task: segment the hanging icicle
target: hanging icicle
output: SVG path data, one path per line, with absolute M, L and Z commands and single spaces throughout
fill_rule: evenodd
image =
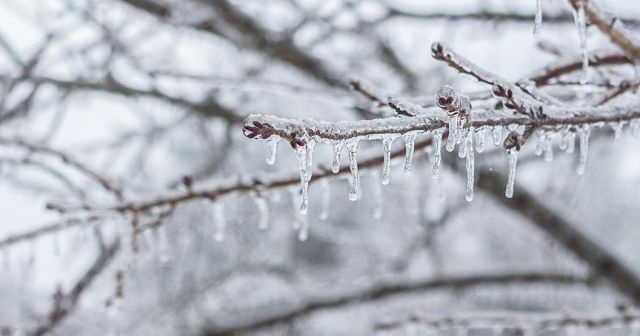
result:
M 458 123 L 459 125 L 458 114 L 449 116 L 449 125 L 447 142 L 446 149 L 448 152 L 452 152 L 455 148 L 456 143 L 456 139 L 458 132 Z
M 534 28 L 533 33 L 535 38 L 537 39 L 541 38 L 540 37 L 542 22 L 542 0 L 536 0 L 536 9 L 534 23 Z
M 578 129 L 578 134 L 580 146 L 579 159 L 578 165 L 576 171 L 578 175 L 583 175 L 586 170 L 587 159 L 588 161 L 589 139 L 591 130 L 589 125 L 584 125 Z
M 436 179 L 440 176 L 441 156 L 441 152 L 443 132 L 445 132 L 441 129 L 433 130 L 432 141 L 432 153 L 433 157 L 432 170 L 432 178 Z
M 515 147 L 507 150 L 508 156 L 508 179 L 506 188 L 505 193 L 506 198 L 512 198 L 514 193 L 514 187 L 515 183 L 516 171 L 518 156 L 518 151 Z
M 485 146 L 485 136 L 486 132 L 485 128 L 480 128 L 475 132 L 476 136 L 476 152 L 481 154 L 484 150 Z
M 342 149 L 344 145 L 344 141 L 342 140 L 338 140 L 334 142 L 333 143 L 333 158 L 332 167 L 331 169 L 334 174 L 338 173 L 340 169 L 340 160 Z
M 265 160 L 267 164 L 272 165 L 274 164 L 276 160 L 277 152 L 278 145 L 281 139 L 280 137 L 274 135 L 270 137 L 267 141 L 268 147 L 268 153 Z
M 359 186 L 359 178 L 357 158 L 358 143 L 358 139 L 354 139 L 349 142 L 348 147 L 351 177 L 350 183 L 349 200 L 354 201 L 358 200 Z
M 299 166 L 300 176 L 300 190 L 301 196 L 300 213 L 306 214 L 308 210 L 309 200 L 308 190 L 309 182 L 312 176 L 312 165 L 313 153 L 315 146 L 315 141 L 310 139 L 309 139 L 304 146 L 300 146 L 296 147 L 296 152 Z
M 414 156 L 415 139 L 418 133 L 414 132 L 409 132 L 405 134 L 404 133 L 403 137 L 405 144 L 405 155 L 404 174 L 410 174 L 412 168 L 413 154 Z
M 577 1 L 577 7 L 573 13 L 576 26 L 578 30 L 579 36 L 580 49 L 582 57 L 582 68 L 583 74 L 581 79 L 581 83 L 584 84 L 588 82 L 589 60 L 587 41 L 587 30 L 586 17 L 584 5 L 584 1 Z
M 391 148 L 391 146 L 396 137 L 397 136 L 385 136 L 382 141 L 383 143 L 383 158 L 384 156 L 383 169 L 380 177 L 380 181 L 383 185 L 387 185 L 389 183 L 390 175 Z
M 502 136 L 502 126 L 494 126 L 491 131 L 492 133 L 492 138 L 494 147 L 495 146 L 499 146 L 501 142 Z
M 545 133 L 543 145 L 544 149 L 543 148 L 544 156 L 544 160 L 547 162 L 552 162 L 553 160 L 553 144 L 552 140 L 551 135 Z
M 473 200 L 474 188 L 474 172 L 475 168 L 473 143 L 474 131 L 473 127 L 469 127 L 467 135 L 465 139 L 464 147 L 466 148 L 466 164 L 467 180 L 466 187 L 465 200 L 469 202 Z

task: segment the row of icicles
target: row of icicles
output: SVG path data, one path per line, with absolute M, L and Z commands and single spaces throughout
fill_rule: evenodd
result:
M 465 198 L 468 202 L 473 199 L 474 187 L 475 153 L 482 153 L 486 146 L 486 134 L 490 132 L 493 146 L 501 146 L 503 138 L 501 126 L 475 128 L 471 127 L 462 128 L 455 122 L 449 124 L 449 134 L 454 134 L 448 138 L 444 147 L 449 152 L 453 152 L 458 144 L 457 154 L 459 158 L 466 158 L 466 178 Z M 589 139 L 592 127 L 602 127 L 606 123 L 597 123 L 590 125 L 581 125 L 572 130 L 568 128 L 558 131 L 536 131 L 533 136 L 537 137 L 535 155 L 543 155 L 545 161 L 553 161 L 553 147 L 554 138 L 559 137 L 558 142 L 559 148 L 568 153 L 575 153 L 577 136 L 579 145 L 579 158 L 576 171 L 579 176 L 585 173 L 588 155 Z M 431 174 L 434 179 L 439 178 L 442 159 L 441 151 L 444 127 L 430 132 L 412 131 L 402 135 L 390 134 L 382 137 L 383 156 L 384 160 L 380 177 L 381 184 L 386 185 L 390 182 L 391 150 L 394 141 L 402 136 L 405 146 L 404 171 L 407 175 L 411 172 L 416 138 L 420 135 L 432 135 L 431 156 Z M 361 138 L 332 141 L 333 153 L 332 172 L 337 174 L 340 169 L 341 156 L 344 148 L 347 150 L 350 172 L 349 200 L 354 201 L 359 200 L 360 181 L 357 158 L 358 145 Z M 313 167 L 312 163 L 316 140 L 310 137 L 306 142 L 306 146 L 300 146 L 296 149 L 300 178 L 300 213 L 306 216 L 309 206 L 309 183 L 311 179 Z M 505 193 L 506 198 L 513 198 L 517 163 L 519 150 L 513 148 L 508 150 L 508 178 Z M 274 164 L 280 138 L 273 136 L 267 140 L 268 145 L 267 164 Z M 326 220 L 329 200 L 328 180 L 323 178 L 323 208 L 320 218 Z M 625 122 L 607 123 L 613 129 L 615 140 L 620 140 Z M 630 125 L 634 135 L 640 133 L 640 121 L 634 120 Z M 268 212 L 268 205 L 262 197 L 257 197 L 261 212 Z M 307 233 L 306 221 L 302 220 L 300 235 L 301 240 L 306 239 Z M 524 128 L 509 126 L 507 131 L 522 133 Z M 264 229 L 269 224 L 262 218 L 259 226 Z

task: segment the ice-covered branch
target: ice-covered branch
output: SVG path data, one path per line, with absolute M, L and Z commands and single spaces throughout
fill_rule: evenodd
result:
M 432 279 L 427 279 L 419 281 L 383 283 L 370 288 L 352 293 L 332 295 L 324 295 L 320 297 L 310 297 L 295 307 L 282 311 L 274 311 L 262 316 L 256 317 L 234 325 L 214 325 L 206 326 L 203 335 L 209 336 L 234 334 L 271 326 L 281 323 L 288 323 L 298 318 L 306 316 L 325 309 L 337 309 L 344 308 L 350 305 L 367 303 L 388 298 L 396 295 L 446 289 L 456 289 L 488 285 L 514 285 L 537 284 L 564 285 L 590 285 L 591 281 L 585 278 L 571 275 L 547 273 L 517 273 L 513 274 L 499 274 L 454 276 Z
M 84 226 L 97 223 L 102 218 L 96 215 L 92 215 L 85 217 L 71 218 L 59 221 L 28 232 L 12 235 L 0 240 L 0 250 L 4 249 L 12 245 L 31 240 L 47 235 L 75 227 Z
M 580 15 L 585 15 L 589 22 L 598 27 L 600 31 L 609 37 L 611 41 L 624 51 L 626 55 L 636 61 L 640 60 L 640 41 L 630 32 L 626 29 L 620 19 L 612 16 L 604 11 L 592 0 L 568 0 L 576 12 Z

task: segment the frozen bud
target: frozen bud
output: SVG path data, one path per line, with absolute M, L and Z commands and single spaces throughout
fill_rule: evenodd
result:
M 522 139 L 521 135 L 516 132 L 510 132 L 505 139 L 503 145 L 504 148 L 508 150 L 514 148 L 519 151 L 522 143 Z
M 457 95 L 454 105 L 455 105 L 455 110 L 459 112 L 461 114 L 465 114 L 465 115 L 471 112 L 472 106 L 470 101 L 468 97 L 464 95 Z
M 433 57 L 437 59 L 443 59 L 444 57 L 444 46 L 442 43 L 438 42 L 434 42 L 431 46 L 431 50 L 432 56 Z
M 456 91 L 451 87 L 447 85 L 441 87 L 436 94 L 435 100 L 437 105 L 441 108 L 445 110 L 450 110 L 450 108 L 454 102 L 457 95 Z

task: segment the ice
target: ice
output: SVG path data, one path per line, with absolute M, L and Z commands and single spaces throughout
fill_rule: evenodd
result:
M 538 39 L 540 38 L 540 35 L 542 23 L 542 0 L 536 0 L 536 10 L 534 22 L 534 28 L 533 33 L 535 38 Z
M 383 169 L 380 178 L 380 180 L 383 185 L 387 185 L 389 183 L 390 171 L 391 151 L 391 147 L 393 142 L 397 137 L 390 135 L 383 138 L 383 150 L 384 158 Z
M 456 138 L 458 131 L 458 127 L 459 119 L 457 115 L 453 115 L 449 117 L 448 124 L 449 126 L 448 131 L 448 135 L 446 149 L 448 152 L 452 152 L 455 148 L 456 142 Z
M 619 142 L 623 133 L 623 129 L 625 124 L 624 120 L 619 122 L 614 123 L 610 123 L 610 127 L 613 129 L 614 133 L 614 140 L 615 142 Z
M 411 171 L 414 152 L 415 143 L 415 139 L 418 133 L 415 132 L 409 132 L 403 135 L 405 145 L 405 158 L 404 173 L 408 175 Z
M 579 160 L 577 171 L 577 175 L 582 175 L 585 173 L 588 156 L 589 138 L 591 130 L 589 125 L 584 125 L 578 129 L 578 133 L 580 145 Z
M 348 144 L 348 149 L 350 168 L 351 175 L 349 196 L 349 200 L 354 201 L 358 200 L 359 186 L 359 179 L 357 157 L 358 139 L 352 139 Z
M 476 138 L 476 151 L 481 154 L 484 150 L 485 146 L 485 135 L 486 133 L 485 128 L 480 128 L 475 132 Z
M 268 153 L 265 160 L 267 164 L 272 165 L 275 163 L 276 159 L 278 145 L 281 139 L 277 136 L 272 136 L 267 140 L 268 148 Z
M 494 126 L 491 131 L 492 133 L 493 146 L 499 146 L 502 138 L 502 126 Z
M 334 174 L 338 173 L 340 169 L 340 160 L 342 149 L 344 145 L 344 141 L 340 140 L 333 142 L 333 158 L 332 167 L 331 169 Z
M 310 174 L 307 170 L 309 166 L 307 163 L 308 156 L 307 151 L 307 145 L 303 146 L 298 146 L 296 149 L 297 158 L 299 166 L 300 180 L 300 186 L 301 202 L 299 208 L 301 213 L 306 214 L 308 210 L 308 201 L 309 203 L 308 190 L 309 182 L 308 177 Z
M 544 161 L 549 162 L 553 161 L 553 145 L 552 138 L 549 134 L 545 134 L 543 143 Z
M 465 139 L 464 146 L 466 149 L 466 166 L 467 178 L 465 198 L 469 202 L 473 200 L 474 186 L 474 156 L 473 141 L 474 133 L 473 128 L 469 128 L 467 135 Z
M 518 151 L 515 147 L 507 150 L 508 156 L 508 179 L 506 188 L 505 193 L 506 198 L 512 198 L 514 193 L 514 187 L 516 174 L 516 170 L 518 155 Z
M 577 2 L 577 7 L 574 11 L 574 20 L 579 34 L 579 38 L 580 50 L 582 57 L 582 65 L 583 75 L 581 81 L 582 83 L 586 83 L 588 80 L 588 73 L 589 59 L 587 43 L 587 30 L 586 17 L 585 13 L 584 4 L 581 0 Z
M 433 131 L 432 136 L 433 136 L 432 141 L 432 154 L 433 152 L 432 175 L 433 179 L 437 179 L 440 175 L 441 157 L 441 149 L 442 145 L 443 129 L 438 129 Z

